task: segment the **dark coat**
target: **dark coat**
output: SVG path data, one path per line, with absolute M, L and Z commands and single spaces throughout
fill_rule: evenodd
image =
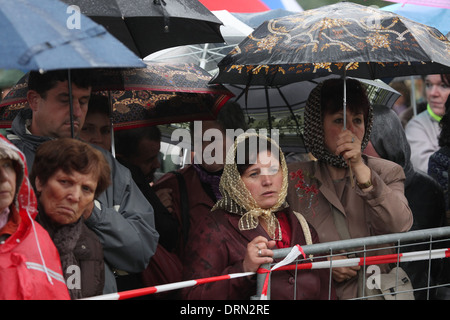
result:
M 195 225 L 191 227 L 189 241 L 185 250 L 183 276 L 185 280 L 195 279 L 243 272 L 243 260 L 246 252 L 247 244 L 257 236 L 261 235 L 271 239 L 260 225 L 255 229 L 244 231 L 239 230 L 238 223 L 240 216 L 222 210 L 218 210 L 203 216 Z M 182 294 L 184 299 L 247 299 L 256 294 L 256 282 L 255 277 L 241 277 L 239 278 L 199 285 L 185 289 Z M 320 270 L 304 270 L 297 272 L 297 287 L 296 298 L 304 300 L 309 299 L 328 299 L 329 281 L 329 270 L 324 269 Z M 295 275 L 294 271 L 274 271 L 271 277 L 271 299 L 294 299 L 294 293 Z M 297 244 L 305 246 L 306 242 L 300 223 L 292 212 L 288 211 L 287 215 L 291 228 L 291 247 Z M 318 242 L 318 235 L 310 225 L 313 243 Z M 332 290 L 331 298 L 335 297 L 333 287 Z
M 60 256 L 63 273 L 65 279 L 72 299 L 90 297 L 102 294 L 105 281 L 105 272 L 103 256 L 103 248 L 96 234 L 86 226 L 82 219 L 71 225 L 65 225 L 60 228 L 51 223 L 45 214 L 40 210 L 36 220 L 46 229 L 55 244 Z M 79 266 L 79 270 L 73 269 L 73 265 Z M 79 286 L 76 285 L 80 279 Z M 75 278 L 80 275 L 79 279 Z

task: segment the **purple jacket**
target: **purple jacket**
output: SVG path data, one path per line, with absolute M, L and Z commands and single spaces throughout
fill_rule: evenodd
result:
M 216 210 L 203 217 L 195 226 L 191 226 L 191 232 L 185 251 L 183 278 L 189 280 L 243 272 L 243 259 L 245 255 L 247 244 L 258 235 L 269 237 L 260 224 L 255 230 L 239 231 L 238 224 L 240 216 L 228 213 L 222 210 Z M 224 280 L 195 286 L 182 290 L 183 298 L 192 299 L 224 300 L 229 299 L 247 299 L 256 294 L 256 278 L 242 277 L 229 280 Z M 329 281 L 329 269 L 303 271 L 298 272 L 297 277 L 296 298 L 304 300 L 309 299 L 319 300 L 328 299 Z M 273 271 L 271 278 L 271 299 L 294 299 L 294 293 L 295 275 L 294 271 Z M 291 211 L 287 211 L 288 220 L 291 226 L 291 247 L 297 244 L 305 246 L 306 242 L 300 223 Z M 310 225 L 313 243 L 318 242 L 318 235 Z M 335 299 L 334 287 L 330 298 Z

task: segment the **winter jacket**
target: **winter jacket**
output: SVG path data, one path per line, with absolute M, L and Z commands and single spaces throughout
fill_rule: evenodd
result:
M 438 121 L 432 118 L 427 109 L 411 119 L 405 127 L 405 133 L 411 148 L 411 161 L 415 169 L 427 173 L 428 169 L 428 164 L 430 156 L 439 149 L 438 139 L 441 129 Z
M 243 267 L 243 262 L 247 249 L 247 244 L 256 237 L 261 235 L 269 239 L 271 239 L 260 224 L 254 229 L 241 231 L 238 226 L 240 215 L 229 213 L 223 210 L 216 210 L 202 217 L 191 229 L 188 243 L 186 247 L 183 274 L 184 280 L 189 280 L 244 272 Z M 280 271 L 274 271 L 271 276 L 270 295 L 271 300 L 291 300 L 295 297 L 300 300 L 325 300 L 329 298 L 329 269 L 303 270 L 296 274 L 294 270 Z M 195 286 L 184 290 L 182 296 L 187 299 L 228 300 L 247 300 L 256 294 L 256 278 L 246 276 L 230 280 L 214 282 Z M 302 228 L 292 210 L 285 210 L 286 216 L 291 229 L 290 246 L 305 245 L 306 241 Z M 312 242 L 317 244 L 318 236 L 314 229 L 310 226 Z M 335 298 L 334 289 L 331 285 L 331 299 Z
M 413 224 L 410 230 L 416 230 L 441 227 L 445 225 L 445 206 L 446 198 L 441 187 L 438 182 L 433 179 L 430 175 L 414 169 L 410 160 L 411 152 L 404 130 L 396 114 L 391 110 L 385 106 L 375 105 L 373 109 L 375 114 L 370 140 L 377 156 L 394 162 L 402 166 L 405 174 L 405 196 L 407 199 L 413 215 Z M 436 260 L 432 261 L 431 279 L 423 276 L 429 272 L 429 261 L 419 261 L 402 264 L 403 269 L 407 272 L 412 282 L 414 288 L 422 288 L 428 286 L 428 280 L 430 285 L 436 285 L 440 277 L 440 270 L 442 267 L 442 261 Z M 416 299 L 426 299 L 428 294 L 431 298 L 437 290 L 418 290 L 414 292 Z M 408 246 L 402 249 L 404 251 L 416 251 L 427 250 L 427 244 L 420 245 Z M 438 151 L 430 157 L 430 165 L 434 163 L 432 159 L 440 152 Z
M 297 189 L 306 188 L 306 184 L 299 188 L 298 179 L 290 179 L 287 199 L 293 210 L 303 214 L 309 223 L 318 231 L 320 243 L 342 240 L 335 224 L 333 213 L 335 209 L 346 218 L 351 238 L 357 238 L 383 234 L 409 231 L 413 221 L 411 212 L 404 194 L 404 184 L 405 176 L 401 167 L 393 162 L 382 159 L 370 157 L 363 155 L 364 162 L 371 170 L 373 189 L 368 192 L 363 192 L 359 187 L 351 188 L 349 178 L 343 181 L 345 187 L 342 191 L 342 195 L 338 196 L 335 190 L 335 185 L 328 172 L 327 165 L 319 161 L 299 162 L 288 165 L 290 174 L 296 172 L 300 169 L 307 182 L 316 186 L 318 193 L 312 195 L 311 202 L 305 201 L 301 194 L 302 190 Z M 357 277 L 340 284 L 336 284 L 336 292 L 339 299 L 355 298 L 357 290 Z M 307 209 L 308 205 L 312 209 Z
M 103 248 L 96 234 L 86 226 L 82 218 L 73 224 L 58 226 L 52 223 L 48 217 L 44 212 L 42 206 L 39 206 L 39 213 L 36 219 L 49 233 L 59 253 L 63 270 L 63 274 L 72 299 L 79 299 L 103 294 L 105 272 L 104 271 Z
M 114 269 L 131 273 L 138 273 L 144 270 L 156 249 L 159 236 L 155 229 L 153 209 L 134 182 L 128 169 L 122 165 L 107 151 L 93 145 L 103 153 L 111 168 L 111 179 L 112 183 L 95 201 L 94 209 L 90 217 L 86 221 L 87 226 L 97 234 L 103 246 L 105 262 L 105 284 L 104 293 L 117 292 L 117 286 L 114 274 Z M 33 165 L 35 151 L 40 144 L 52 138 L 32 135 L 26 128 L 26 122 L 30 121 L 32 114 L 30 109 L 24 109 L 16 117 L 7 133 L 7 138 L 24 152 L 29 167 Z
M 4 137 L 0 135 L 0 157 L 4 158 L 4 152 L 10 150 L 16 154 L 15 161 L 20 164 L 21 170 L 17 175 L 22 177 L 16 201 L 10 206 L 10 222 L 14 219 L 18 225 L 14 232 L 5 232 L 5 228 L 0 229 L 0 300 L 51 300 L 62 299 L 66 300 L 70 298 L 62 272 L 59 254 L 49 235 L 34 219 L 37 214 L 37 201 L 28 179 L 28 173 L 23 154 L 7 141 Z

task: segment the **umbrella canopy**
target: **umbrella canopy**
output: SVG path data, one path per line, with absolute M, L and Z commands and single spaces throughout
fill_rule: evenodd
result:
M 211 74 L 215 74 L 217 71 L 217 63 L 237 44 L 253 31 L 253 29 L 232 15 L 232 14 L 225 10 L 213 11 L 214 16 L 215 15 L 222 21 L 221 32 L 224 38 L 225 42 L 219 43 L 211 43 L 180 46 L 161 50 L 146 57 L 144 60 L 169 63 L 192 63 L 197 64 Z
M 57 0 L 18 0 L 14 1 L 6 0 L 0 0 L 0 29 L 2 33 L 2 39 L 0 43 L 0 68 L 26 70 L 46 70 L 103 67 L 141 67 L 145 66 L 137 56 L 111 35 L 102 27 L 83 15 L 76 12 L 68 14 L 68 6 Z
M 152 53 L 165 48 L 188 44 L 205 43 L 215 43 L 224 41 L 220 32 L 221 21 L 197 0 L 98 0 L 94 1 L 86 0 L 62 0 L 68 4 L 78 6 L 81 12 L 106 27 L 108 31 L 139 56 L 143 58 Z
M 210 120 L 215 119 L 217 113 L 226 101 L 234 95 L 221 85 L 209 85 L 211 77 L 204 69 L 192 64 L 177 64 L 147 63 L 147 67 L 122 70 L 112 69 L 97 70 L 97 78 L 93 85 L 93 92 L 100 92 L 106 95 L 111 95 L 112 103 L 112 121 L 115 130 L 168 123 L 186 122 L 196 120 Z M 27 107 L 26 96 L 28 88 L 26 74 L 11 90 L 0 105 L 0 127 L 8 128 L 19 111 Z M 106 93 L 102 91 L 112 89 Z
M 416 5 L 407 3 L 409 4 L 394 4 L 386 6 L 381 8 L 381 10 L 390 11 L 397 14 L 413 20 L 433 27 L 439 30 L 442 34 L 447 35 L 450 31 L 450 9 L 439 8 L 435 7 L 431 7 L 423 5 Z
M 298 11 L 298 12 L 303 10 L 299 4 L 297 0 L 244 0 L 246 1 L 238 0 L 229 0 L 225 1 L 221 0 L 200 0 L 205 6 L 211 10 L 227 10 L 231 12 L 242 13 L 247 13 L 262 12 L 275 9 L 284 9 L 292 11 Z
M 216 83 L 230 83 L 268 85 L 284 84 L 333 74 L 346 75 L 359 78 L 376 79 L 405 75 L 440 73 L 450 73 L 450 41 L 436 29 L 413 21 L 390 12 L 347 2 L 342 2 L 337 4 L 326 6 L 277 19 L 269 20 L 257 28 L 219 63 L 219 72 L 211 82 Z
M 285 152 L 305 152 L 306 149 L 301 138 L 303 132 L 304 120 L 303 114 L 307 99 L 311 91 L 321 82 L 327 79 L 339 76 L 330 76 L 326 77 L 308 80 L 273 87 L 259 86 L 248 86 L 232 84 L 225 85 L 235 96 L 229 100 L 239 102 L 248 120 L 249 127 L 256 129 L 277 129 L 280 136 L 280 144 Z M 379 104 L 391 107 L 401 94 L 380 80 L 357 79 L 365 85 L 369 99 L 372 104 Z
M 405 4 L 421 5 L 426 6 L 443 8 L 450 9 L 450 4 L 448 0 L 431 0 L 433 1 L 427 0 L 387 0 L 385 1 L 400 3 L 404 5 Z

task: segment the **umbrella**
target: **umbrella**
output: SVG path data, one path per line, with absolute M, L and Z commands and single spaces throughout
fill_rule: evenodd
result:
M 112 69 L 99 69 L 93 85 L 93 92 L 99 92 L 112 97 L 112 121 L 115 130 L 167 123 L 186 122 L 196 120 L 213 120 L 223 105 L 233 94 L 220 85 L 208 85 L 211 77 L 204 69 L 192 64 L 175 64 L 153 63 L 146 62 L 147 67 L 122 70 Z M 11 90 L 0 104 L 0 127 L 8 128 L 20 109 L 26 108 L 27 76 L 26 74 Z
M 119 41 L 112 36 L 102 27 L 81 14 L 68 15 L 68 5 L 56 0 L 18 0 L 14 1 L 6 0 L 0 0 L 0 29 L 2 33 L 2 39 L 0 43 L 0 68 L 24 70 L 44 70 L 104 67 L 144 67 L 142 61 Z
M 327 76 L 327 77 L 302 81 L 289 84 L 271 87 L 254 85 L 247 87 L 243 85 L 229 84 L 225 84 L 225 87 L 231 91 L 235 96 L 229 100 L 239 103 L 248 119 L 249 127 L 256 129 L 277 129 L 279 134 L 280 144 L 285 152 L 289 152 L 304 153 L 306 149 L 301 138 L 303 130 L 303 114 L 307 99 L 310 93 L 318 84 L 326 79 L 338 76 Z M 390 108 L 401 94 L 380 80 L 357 79 L 365 85 L 371 103 L 384 105 Z
M 450 73 L 450 41 L 436 29 L 413 21 L 390 12 L 347 2 L 339 3 L 301 12 L 297 14 L 267 21 L 260 26 L 223 59 L 219 63 L 219 72 L 211 82 L 216 83 L 235 83 L 242 84 L 273 85 L 283 84 L 335 74 L 371 79 L 378 79 L 403 75 L 439 73 Z
M 81 12 L 107 28 L 109 32 L 122 42 L 135 53 L 142 58 L 152 53 L 165 48 L 187 44 L 224 42 L 220 32 L 221 22 L 204 6 L 197 0 L 98 0 L 94 1 L 88 0 L 62 0 L 68 4 L 77 6 Z
M 450 9 L 450 4 L 448 0 L 431 0 L 433 1 L 427 0 L 387 0 L 385 1 L 400 3 L 404 5 L 405 4 L 421 5 L 426 6 L 443 8 Z
M 145 59 L 146 61 L 150 61 L 170 63 L 176 63 L 185 62 L 197 64 L 211 74 L 213 74 L 217 68 L 217 64 L 234 46 L 240 42 L 249 34 L 254 30 L 235 17 L 226 10 L 221 10 L 219 11 L 213 11 L 213 14 L 220 19 L 223 24 L 221 27 L 221 32 L 225 41 L 220 43 L 215 43 L 195 44 L 164 49 L 149 55 Z
M 299 4 L 296 0 L 244 0 L 246 1 L 238 0 L 229 0 L 225 1 L 221 0 L 200 0 L 208 9 L 213 10 L 227 10 L 234 13 L 247 13 L 262 12 L 275 9 L 285 9 L 291 11 L 296 11 L 298 12 L 303 10 Z
M 433 7 L 422 5 L 414 5 L 409 3 L 404 5 L 400 4 L 394 4 L 386 6 L 381 8 L 381 10 L 390 11 L 397 14 L 413 20 L 433 27 L 439 30 L 442 34 L 446 35 L 450 30 L 450 10 L 448 9 Z

